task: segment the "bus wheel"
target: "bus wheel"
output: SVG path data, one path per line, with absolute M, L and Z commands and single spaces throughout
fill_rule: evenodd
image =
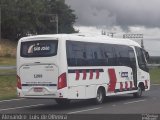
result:
M 138 90 L 135 94 L 134 92 L 133 95 L 135 98 L 140 98 L 142 95 L 142 89 L 139 85 Z
M 70 102 L 70 100 L 66 99 L 55 99 L 56 103 L 59 105 L 68 105 Z
M 95 99 L 94 100 L 96 104 L 102 104 L 104 100 L 105 95 L 103 89 L 101 89 L 99 88 L 97 92 L 97 95 Z

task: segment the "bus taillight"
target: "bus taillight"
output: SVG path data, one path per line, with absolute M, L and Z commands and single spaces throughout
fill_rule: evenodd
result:
M 61 74 L 58 78 L 58 89 L 63 89 L 61 88 L 67 87 L 66 73 Z
M 17 88 L 22 89 L 21 80 L 19 76 L 17 74 Z

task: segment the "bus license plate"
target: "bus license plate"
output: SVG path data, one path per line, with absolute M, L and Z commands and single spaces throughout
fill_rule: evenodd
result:
M 34 88 L 34 92 L 42 92 L 43 90 L 43 88 Z

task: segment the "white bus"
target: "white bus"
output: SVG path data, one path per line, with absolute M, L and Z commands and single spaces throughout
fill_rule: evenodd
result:
M 60 34 L 58 35 L 39 35 L 35 36 L 25 37 L 19 40 L 17 48 L 17 93 L 19 97 L 30 98 L 51 98 L 55 99 L 58 104 L 64 104 L 68 103 L 73 99 L 93 99 L 97 104 L 101 104 L 104 100 L 104 96 L 109 96 L 132 93 L 136 97 L 141 97 L 142 91 L 146 91 L 150 89 L 150 77 L 144 50 L 140 46 L 139 44 L 131 40 L 125 39 L 111 38 L 104 36 L 82 36 L 71 34 Z

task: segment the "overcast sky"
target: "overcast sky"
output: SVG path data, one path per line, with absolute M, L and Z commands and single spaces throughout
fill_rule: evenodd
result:
M 155 27 L 160 27 L 160 0 L 66 0 L 66 3 L 70 5 L 75 11 L 75 12 L 78 17 L 77 23 L 75 24 L 89 26 L 94 26 L 105 25 L 112 26 L 114 25 L 123 27 L 134 26 L 142 26 L 154 28 Z
M 147 38 L 154 38 L 153 42 L 157 41 L 156 46 L 157 44 L 159 45 L 155 48 L 151 48 L 154 46 L 150 46 L 150 43 L 146 42 L 145 45 L 152 55 L 158 55 L 160 56 L 160 26 L 160 0 L 66 0 L 66 2 L 75 12 L 78 18 L 76 22 L 75 27 L 76 28 L 82 32 L 91 32 L 98 33 L 100 34 L 102 29 L 106 30 L 106 32 L 116 32 L 116 35 L 122 36 L 122 34 L 127 33 L 140 33 L 144 34 L 144 39 Z

